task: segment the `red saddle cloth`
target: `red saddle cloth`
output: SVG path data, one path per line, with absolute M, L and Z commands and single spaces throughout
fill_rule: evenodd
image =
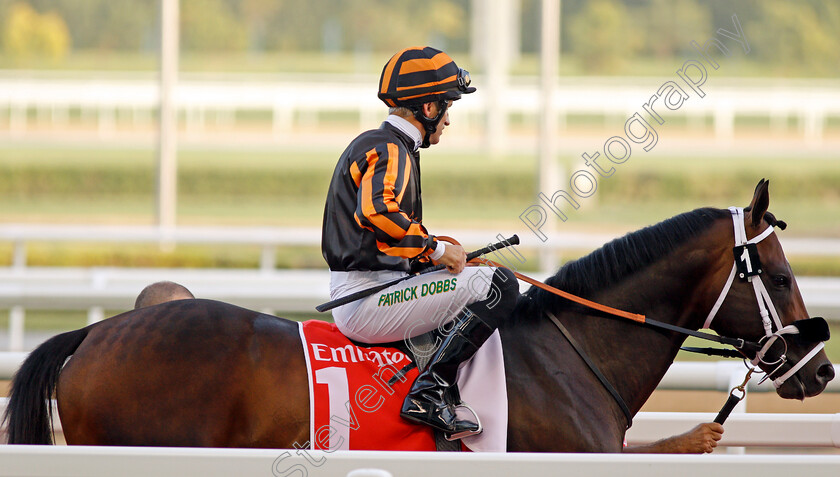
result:
M 405 450 L 436 451 L 433 433 L 431 427 L 410 423 L 399 416 L 402 403 L 418 373 L 416 367 L 392 384 L 388 383 L 399 371 L 411 362 L 410 358 L 396 348 L 356 346 L 341 333 L 334 324 L 312 320 L 301 323 L 300 332 L 309 371 L 310 403 L 310 440 L 312 449 L 329 450 Z

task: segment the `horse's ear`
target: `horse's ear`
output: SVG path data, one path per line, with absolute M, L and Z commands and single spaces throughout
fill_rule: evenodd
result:
M 761 222 L 769 206 L 769 181 L 761 178 L 755 189 L 754 196 L 749 206 L 751 213 L 751 222 L 753 227 L 757 227 Z

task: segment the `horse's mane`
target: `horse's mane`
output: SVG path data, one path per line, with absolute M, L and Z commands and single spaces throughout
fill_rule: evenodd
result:
M 545 281 L 549 285 L 579 296 L 589 296 L 601 289 L 612 285 L 650 265 L 664 256 L 669 254 L 689 239 L 698 235 L 708 228 L 715 220 L 732 217 L 727 209 L 700 208 L 665 220 L 661 222 L 627 234 L 608 243 L 588 255 L 564 265 L 556 274 Z M 530 311 L 556 307 L 559 297 L 532 286 L 524 295 L 519 304 L 519 308 L 525 307 Z

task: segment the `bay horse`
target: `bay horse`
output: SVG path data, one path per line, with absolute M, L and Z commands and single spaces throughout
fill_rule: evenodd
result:
M 182 300 L 130 311 L 90 326 L 53 337 L 31 353 L 14 378 L 7 413 L 9 444 L 51 444 L 48 404 L 54 390 L 67 443 L 72 444 L 290 448 L 310 440 L 307 372 L 297 323 L 211 300 Z M 628 422 L 620 406 L 546 316 L 550 311 L 569 331 L 625 401 L 631 415 L 639 411 L 673 361 L 686 335 L 609 316 L 532 287 L 525 293 L 501 333 L 509 408 L 508 451 L 620 452 Z M 565 265 L 546 283 L 597 302 L 691 330 L 699 330 L 717 302 L 719 306 L 711 326 L 718 334 L 760 343 L 766 335 L 752 285 L 738 279 L 723 293 L 733 262 L 733 214 L 727 209 L 701 208 L 618 238 L 587 256 Z M 764 231 L 786 225 L 768 212 L 768 183 L 761 180 L 741 220 L 748 239 L 763 235 L 756 245 L 763 272 L 759 275 L 784 328 L 809 316 L 777 236 Z M 781 366 L 760 364 L 777 381 L 782 372 L 791 376 L 776 388 L 781 398 L 800 399 L 821 393 L 835 372 L 824 351 L 799 335 L 786 335 L 786 359 Z M 756 350 L 744 352 L 753 359 Z

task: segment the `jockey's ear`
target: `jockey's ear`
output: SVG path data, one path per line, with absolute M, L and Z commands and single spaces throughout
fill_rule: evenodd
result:
M 769 181 L 762 178 L 756 187 L 753 198 L 749 206 L 751 217 L 751 222 L 753 227 L 757 227 L 761 222 L 769 206 Z

